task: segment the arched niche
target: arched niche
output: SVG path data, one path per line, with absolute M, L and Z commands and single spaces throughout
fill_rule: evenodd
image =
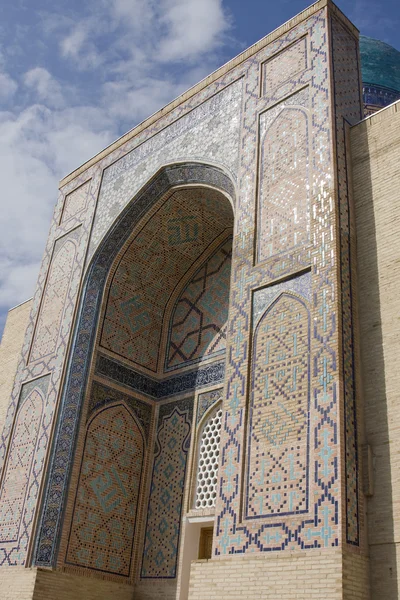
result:
M 47 483 L 44 493 L 40 520 L 37 531 L 33 562 L 37 566 L 54 566 L 56 562 L 67 492 L 74 456 L 78 431 L 88 378 L 89 369 L 93 356 L 96 332 L 103 301 L 105 288 L 113 265 L 122 249 L 129 241 L 135 228 L 147 214 L 167 192 L 173 188 L 198 186 L 218 191 L 225 201 L 229 201 L 234 209 L 235 195 L 234 184 L 225 172 L 214 166 L 195 163 L 184 163 L 163 168 L 144 187 L 121 214 L 95 253 L 86 274 L 76 319 L 70 354 L 55 432 L 52 453 L 49 465 Z

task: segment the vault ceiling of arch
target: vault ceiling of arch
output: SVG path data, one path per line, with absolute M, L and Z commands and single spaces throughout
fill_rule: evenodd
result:
M 174 293 L 178 294 L 195 264 L 197 266 L 220 247 L 222 241 L 232 234 L 233 214 L 229 201 L 219 192 L 206 188 L 189 187 L 169 192 L 147 222 L 136 230 L 110 281 L 105 298 L 107 302 L 103 319 L 100 341 L 100 346 L 154 373 L 162 368 L 159 349 L 161 344 L 162 328 L 166 307 L 173 305 Z

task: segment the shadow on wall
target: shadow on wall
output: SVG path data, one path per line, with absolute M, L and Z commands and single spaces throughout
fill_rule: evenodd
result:
M 398 581 L 394 525 L 393 484 L 395 441 L 390 439 L 389 424 L 394 417 L 386 387 L 386 382 L 395 362 L 394 358 L 385 365 L 384 346 L 385 342 L 383 322 L 388 319 L 388 312 L 391 308 L 390 301 L 386 304 L 385 289 L 394 274 L 389 272 L 386 246 L 388 242 L 386 235 L 391 220 L 389 216 L 393 208 L 388 203 L 379 181 L 383 169 L 377 168 L 379 161 L 386 161 L 385 154 L 376 153 L 376 144 L 371 142 L 371 124 L 365 121 L 351 129 L 354 198 L 356 219 L 359 320 L 362 383 L 360 397 L 363 404 L 366 442 L 370 447 L 372 481 L 368 481 L 368 461 L 364 461 L 364 492 L 367 496 L 366 504 L 370 565 L 371 600 L 398 600 Z M 374 127 L 379 130 L 379 124 Z

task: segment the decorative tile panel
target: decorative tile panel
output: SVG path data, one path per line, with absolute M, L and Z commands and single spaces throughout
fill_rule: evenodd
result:
M 46 376 L 33 382 L 25 384 L 22 388 L 20 400 L 20 407 L 16 419 L 12 443 L 10 449 L 0 493 L 0 542 L 7 545 L 11 543 L 15 546 L 18 542 L 26 497 L 31 487 L 36 485 L 31 479 L 31 474 L 35 472 L 40 461 L 40 451 L 44 450 L 38 446 L 38 436 L 42 418 L 44 403 L 50 378 Z M 10 549 L 10 565 L 17 557 L 17 548 Z
M 218 361 L 205 366 L 201 366 L 192 371 L 186 371 L 182 373 L 167 377 L 161 380 L 157 380 L 135 370 L 120 362 L 100 354 L 96 366 L 96 373 L 116 382 L 133 390 L 147 395 L 152 399 L 160 400 L 186 392 L 223 382 L 225 371 L 225 363 Z
M 258 261 L 264 261 L 283 254 L 291 260 L 295 269 L 309 264 L 310 218 L 310 176 L 309 153 L 309 124 L 308 109 L 294 107 L 297 99 L 300 104 L 308 100 L 308 89 L 292 96 L 290 104 L 286 102 L 271 109 L 272 115 L 268 111 L 260 117 L 260 132 L 261 138 L 259 208 L 258 239 Z M 286 264 L 277 264 L 277 274 L 286 268 Z
M 222 247 L 217 250 L 197 272 L 183 291 L 177 302 L 171 317 L 167 354 L 166 371 L 175 368 L 195 362 L 204 358 L 223 353 L 226 346 L 226 324 L 228 316 L 230 276 L 231 271 L 232 241 L 230 238 Z
M 306 299 L 308 303 L 311 303 L 311 287 L 312 281 L 310 272 L 305 273 L 294 277 L 278 284 L 274 284 L 264 288 L 255 290 L 253 293 L 253 327 L 254 329 L 267 308 L 281 294 L 288 291 L 296 295 L 299 295 Z
M 163 165 L 181 161 L 195 160 L 209 162 L 225 167 L 228 173 L 234 178 L 237 170 L 239 143 L 240 118 L 243 81 L 239 80 L 227 87 L 184 116 L 137 147 L 105 170 L 101 188 L 90 246 L 91 255 L 114 220 L 137 192 Z
M 69 221 L 80 213 L 86 209 L 89 198 L 90 180 L 73 191 L 66 195 L 61 219 L 61 223 L 65 223 Z
M 213 189 L 189 188 L 169 193 L 158 209 L 137 234 L 122 258 L 110 283 L 101 337 L 101 346 L 155 373 L 158 366 L 160 338 L 165 306 L 174 289 L 195 260 L 227 229 L 233 225 L 233 216 L 231 207 L 227 199 Z
M 197 417 L 196 421 L 197 425 L 198 425 L 204 415 L 211 406 L 218 402 L 222 400 L 223 388 L 218 389 L 210 391 L 199 394 L 197 404 Z
M 53 257 L 49 270 L 48 278 L 43 297 L 30 355 L 30 363 L 53 353 L 56 347 L 62 324 L 65 308 L 66 297 L 69 290 L 72 278 L 77 247 L 80 237 L 81 232 L 79 228 L 73 232 L 58 240 L 55 245 Z
M 227 355 L 227 397 L 225 401 L 221 440 L 220 492 L 216 507 L 216 532 L 213 551 L 215 556 L 257 551 L 262 552 L 338 546 L 340 537 L 339 514 L 341 483 L 338 467 L 338 395 L 340 376 L 337 360 L 338 346 L 337 315 L 339 310 L 336 253 L 335 189 L 333 185 L 333 147 L 330 133 L 332 96 L 330 85 L 328 30 L 330 7 L 319 11 L 262 50 L 249 61 L 249 70 L 245 80 L 242 146 L 237 217 L 241 227 L 233 248 L 233 275 Z M 254 172 L 254 163 L 258 148 L 257 132 L 260 121 L 259 115 L 279 100 L 279 93 L 272 93 L 260 99 L 260 66 L 271 56 L 306 34 L 309 38 L 308 70 L 291 79 L 286 88 L 288 95 L 309 87 L 310 132 L 309 159 L 311 177 L 310 210 L 310 257 L 312 280 L 312 317 L 310 382 L 313 414 L 310 421 L 310 506 L 307 514 L 286 516 L 282 515 L 240 520 L 246 486 L 241 474 L 245 455 L 245 432 L 247 401 L 250 385 L 247 378 L 249 370 L 249 347 L 251 326 L 250 309 L 252 289 L 272 283 L 273 279 L 286 274 L 283 269 L 278 273 L 275 265 L 267 260 L 255 270 L 252 266 L 254 242 L 254 215 L 252 209 L 257 190 L 257 178 Z M 293 265 L 285 272 L 293 275 Z M 304 270 L 304 266 L 298 265 L 297 271 Z
M 284 292 L 267 310 L 259 322 L 254 337 L 250 413 L 247 486 L 246 493 L 246 518 L 255 518 L 306 512 L 308 508 L 309 436 L 310 368 L 310 315 L 305 301 Z
M 141 579 L 155 578 L 159 579 L 176 577 L 183 497 L 186 469 L 187 455 L 190 444 L 193 399 L 162 405 L 159 416 L 156 451 L 147 516 L 145 543 L 142 562 Z
M 285 83 L 294 78 L 307 69 L 307 38 L 304 37 L 299 40 L 277 54 L 263 64 L 262 68 L 263 94 L 268 95 L 279 88 Z M 284 95 L 288 92 L 283 88 L 280 95 Z
M 234 197 L 235 191 L 232 181 L 218 168 L 207 165 L 186 163 L 167 167 L 161 171 L 155 179 L 148 183 L 127 210 L 120 217 L 118 223 L 111 231 L 99 250 L 90 269 L 85 285 L 78 313 L 75 337 L 68 369 L 68 375 L 60 402 L 59 419 L 55 429 L 54 451 L 50 459 L 49 471 L 40 518 L 34 564 L 44 566 L 55 564 L 57 544 L 62 518 L 62 513 L 66 497 L 67 483 L 73 459 L 80 412 L 84 399 L 89 365 L 94 343 L 94 334 L 103 296 L 104 287 L 111 267 L 119 251 L 132 235 L 132 231 L 146 212 L 151 210 L 171 187 L 187 184 L 205 185 L 222 190 L 230 197 Z M 194 372 L 186 373 L 165 382 L 166 386 L 161 395 L 174 395 L 174 390 L 191 389 L 196 385 L 209 386 L 223 380 L 224 364 L 207 366 Z M 51 391 L 50 416 L 47 428 L 51 423 L 51 409 L 57 389 Z M 69 321 L 66 321 L 63 342 L 68 333 Z
M 342 328 L 341 351 L 344 380 L 345 457 L 346 505 L 346 541 L 353 546 L 360 546 L 360 510 L 357 417 L 357 401 L 355 372 L 356 364 L 355 351 L 354 289 L 353 280 L 355 265 L 351 246 L 356 242 L 352 238 L 354 230 L 352 223 L 354 216 L 351 211 L 347 156 L 346 123 L 354 124 L 362 118 L 361 105 L 361 83 L 359 79 L 359 50 L 357 40 L 337 19 L 333 17 L 331 26 L 333 53 L 333 70 L 335 86 L 335 119 L 337 150 L 337 161 L 340 231 L 340 273 L 342 313 Z
M 143 436 L 135 420 L 124 406 L 120 404 L 102 410 L 94 416 L 88 425 L 83 453 L 66 558 L 66 564 L 126 577 L 130 575 L 136 520 L 142 475 L 142 469 L 145 451 Z
M 130 409 L 141 426 L 147 440 L 149 436 L 151 417 L 152 416 L 153 406 L 131 396 L 96 381 L 93 381 L 89 402 L 88 411 L 88 420 L 91 418 L 92 414 L 102 408 L 106 408 L 110 403 L 122 402 Z

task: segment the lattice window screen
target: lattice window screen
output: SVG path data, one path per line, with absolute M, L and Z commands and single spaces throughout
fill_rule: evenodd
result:
M 194 507 L 200 509 L 214 507 L 216 502 L 218 465 L 222 411 L 220 407 L 213 411 L 204 425 L 199 440 L 199 446 L 198 463 L 196 485 L 196 491 Z

